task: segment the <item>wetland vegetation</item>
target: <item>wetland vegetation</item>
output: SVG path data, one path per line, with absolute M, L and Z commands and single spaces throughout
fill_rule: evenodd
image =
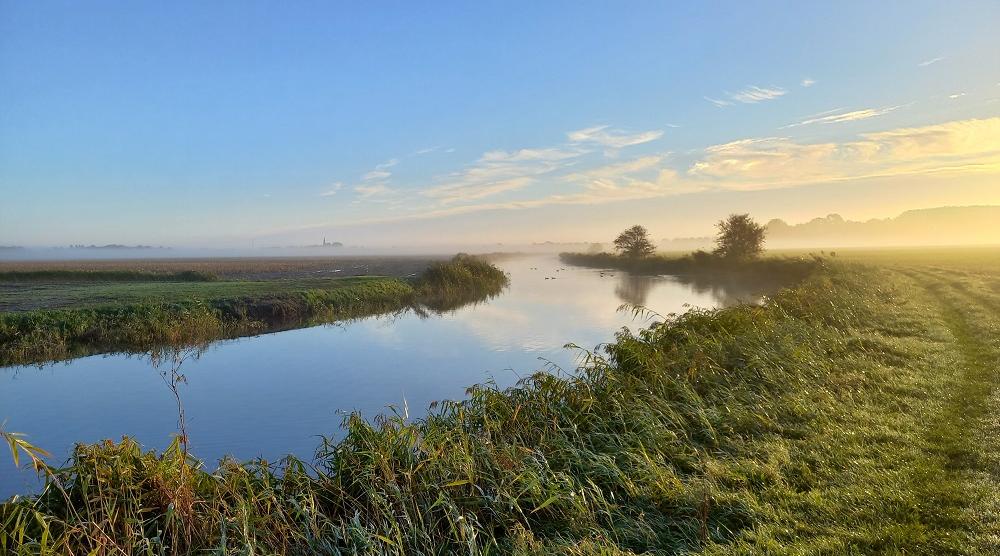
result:
M 188 454 L 182 437 L 162 453 L 146 451 L 132 439 L 77 447 L 66 467 L 38 466 L 47 484 L 39 497 L 16 498 L 0 507 L 0 547 L 13 553 L 86 554 L 192 553 L 463 554 L 824 553 L 991 554 L 998 543 L 997 462 L 997 365 L 1000 361 L 1000 267 L 927 265 L 897 257 L 878 266 L 830 260 L 813 263 L 802 282 L 771 297 L 764 306 L 745 305 L 656 319 L 647 329 L 620 332 L 614 341 L 586 357 L 576 374 L 536 374 L 505 390 L 488 384 L 471 388 L 464 400 L 438 403 L 424 419 L 410 420 L 403 411 L 370 421 L 355 413 L 345 417 L 342 438 L 321 441 L 314 461 L 290 457 L 279 462 L 224 462 L 214 470 Z M 33 446 L 14 443 L 12 448 L 30 456 Z

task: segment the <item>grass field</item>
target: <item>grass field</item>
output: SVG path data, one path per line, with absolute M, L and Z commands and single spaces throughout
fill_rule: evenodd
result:
M 331 257 L 259 257 L 148 259 L 20 261 L 0 261 L 0 277 L 5 273 L 44 272 L 68 272 L 79 273 L 112 272 L 161 274 L 171 274 L 183 272 L 196 272 L 218 276 L 222 279 L 239 280 L 262 280 L 338 276 L 370 275 L 375 276 L 408 277 L 415 276 L 424 271 L 432 263 L 445 261 L 450 257 L 442 256 L 335 256 Z
M 593 354 L 576 376 L 536 375 L 505 392 L 486 386 L 471 388 L 467 400 L 440 404 L 418 423 L 389 415 L 370 422 L 352 415 L 343 441 L 321 443 L 315 465 L 290 458 L 278 464 L 225 462 L 218 471 L 205 471 L 177 446 L 161 454 L 145 453 L 132 441 L 79 447 L 68 468 L 45 470 L 50 484 L 40 497 L 14 500 L 0 508 L 0 548 L 16 553 L 413 554 L 630 554 L 655 553 L 762 554 L 996 554 L 1000 537 L 1000 274 L 976 258 L 947 263 L 894 256 L 878 267 L 838 261 L 820 266 L 797 287 L 778 293 L 766 305 L 691 312 L 637 333 L 621 332 L 605 353 Z
M 145 303 L 159 304 L 185 301 L 202 302 L 228 298 L 259 296 L 271 296 L 311 290 L 330 291 L 388 280 L 386 277 L 351 277 L 347 278 L 317 278 L 250 281 L 124 281 L 120 282 L 104 281 L 81 283 L 77 281 L 61 282 L 39 281 L 0 282 L 0 311 L 7 312 L 49 309 L 112 307 Z
M 200 270 L 163 273 L 137 268 L 127 270 L 61 269 L 8 271 L 0 275 L 0 365 L 36 363 L 110 351 L 143 352 L 161 347 L 187 345 L 219 339 L 407 309 L 447 310 L 497 294 L 506 286 L 507 277 L 492 265 L 478 259 L 461 256 L 446 262 L 423 262 L 422 275 L 405 279 L 388 277 L 300 278 L 254 280 L 221 280 Z

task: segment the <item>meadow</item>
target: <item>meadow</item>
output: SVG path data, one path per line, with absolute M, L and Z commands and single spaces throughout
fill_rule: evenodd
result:
M 764 303 L 654 318 L 652 325 L 635 333 L 624 330 L 570 375 L 537 374 L 504 391 L 488 384 L 469 388 L 466 399 L 436 404 L 426 418 L 412 421 L 402 411 L 368 419 L 356 414 L 345 417 L 342 439 L 321 441 L 314 461 L 233 462 L 207 467 L 187 452 L 183 435 L 164 453 L 145 452 L 134 440 L 78 446 L 66 467 L 35 462 L 47 485 L 41 495 L 14 499 L 0 507 L 0 548 L 12 554 L 629 554 L 654 553 L 757 554 L 995 554 L 1000 542 L 1000 423 L 997 418 L 1000 347 L 1000 274 L 974 257 L 945 263 L 887 254 L 876 265 L 845 261 L 840 256 L 814 260 L 807 277 Z M 38 451 L 12 436 L 12 448 L 27 460 Z
M 158 275 L 194 272 L 215 276 L 221 279 L 244 280 L 286 279 L 336 275 L 341 276 L 370 275 L 380 276 L 409 277 L 420 273 L 431 263 L 447 261 L 447 256 L 397 256 L 263 257 L 176 258 L 136 259 L 68 260 L 24 261 L 0 261 L 0 277 L 6 273 L 55 272 L 65 272 L 83 274 L 99 272 L 116 272 L 154 274 Z
M 190 345 L 215 340 L 408 309 L 444 310 L 496 295 L 506 286 L 507 277 L 492 265 L 475 257 L 459 256 L 447 262 L 407 261 L 402 269 L 421 263 L 422 274 L 400 278 L 383 276 L 313 277 L 316 261 L 285 267 L 285 261 L 255 261 L 252 271 L 258 273 L 284 272 L 293 277 L 238 280 L 205 272 L 209 268 L 229 274 L 249 271 L 244 262 L 233 268 L 229 262 L 203 265 L 197 270 L 179 270 L 170 266 L 151 270 L 147 261 L 129 268 L 28 268 L 0 273 L 0 365 L 29 364 L 113 351 L 144 352 L 159 348 Z M 327 270 L 333 265 L 328 258 L 323 266 Z M 308 267 L 309 277 L 298 277 Z

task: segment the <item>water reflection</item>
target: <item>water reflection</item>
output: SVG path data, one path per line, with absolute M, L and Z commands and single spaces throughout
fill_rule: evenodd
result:
M 712 275 L 702 274 L 679 276 L 675 278 L 678 282 L 689 286 L 700 295 L 708 295 L 715 299 L 720 306 L 730 306 L 747 303 L 760 303 L 765 296 L 771 296 L 785 286 L 782 282 L 757 276 Z
M 649 293 L 654 286 L 658 277 L 651 276 L 635 275 L 624 273 L 619 273 L 618 284 L 615 289 L 615 293 L 622 302 L 637 306 L 646 306 Z
M 317 434 L 337 435 L 342 411 L 359 411 L 370 417 L 392 404 L 407 405 L 417 418 L 433 400 L 461 398 L 467 386 L 492 379 L 503 388 L 550 362 L 570 371 L 578 364 L 578 352 L 563 348 L 570 341 L 588 349 L 611 340 L 619 328 L 644 326 L 646 322 L 616 309 L 624 302 L 643 306 L 664 315 L 696 307 L 712 308 L 759 297 L 758 287 L 689 277 L 639 276 L 564 266 L 554 258 L 507 259 L 499 263 L 511 276 L 510 288 L 498 297 L 474 304 L 427 313 L 410 312 L 212 343 L 182 362 L 184 381 L 180 394 L 192 452 L 210 465 L 228 453 L 240 460 L 262 457 L 272 460 L 290 452 L 308 459 L 318 444 Z M 76 442 L 94 442 L 129 434 L 151 449 L 164 449 L 177 431 L 178 407 L 157 369 L 155 357 L 145 356 L 109 355 L 87 357 L 44 367 L 13 367 L 0 371 L 0 421 L 7 420 L 6 429 L 26 433 L 32 442 L 53 452 L 59 463 Z M 32 475 L 15 472 L 8 461 L 0 460 L 0 498 L 30 489 Z

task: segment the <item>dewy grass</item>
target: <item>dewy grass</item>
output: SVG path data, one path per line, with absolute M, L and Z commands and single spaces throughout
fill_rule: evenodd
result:
M 162 453 L 143 452 L 133 440 L 79 446 L 65 468 L 45 470 L 47 486 L 38 497 L 17 498 L 0 507 L 0 549 L 17 554 L 609 554 L 671 553 L 752 554 L 990 554 L 996 547 L 998 525 L 997 438 L 983 419 L 997 410 L 998 315 L 984 307 L 999 301 L 993 275 L 967 275 L 960 279 L 931 271 L 904 272 L 837 265 L 820 267 L 801 286 L 778 293 L 765 305 L 690 312 L 636 333 L 624 331 L 601 353 L 588 354 L 579 372 L 569 376 L 535 374 L 507 391 L 488 385 L 471 387 L 465 400 L 439 403 L 422 421 L 410 422 L 402 415 L 381 416 L 370 422 L 355 414 L 345 418 L 343 440 L 324 440 L 311 464 L 291 457 L 277 463 L 226 461 L 210 472 L 175 445 Z M 954 421 L 965 403 L 977 409 Z
M 36 363 L 87 354 L 114 351 L 140 352 L 164 346 L 178 346 L 323 322 L 424 307 L 442 311 L 498 294 L 507 284 L 507 276 L 494 266 L 478 258 L 461 255 L 448 262 L 434 264 L 415 281 L 372 277 L 332 279 L 171 283 L 141 283 L 58 286 L 52 291 L 30 290 L 22 293 L 27 297 L 66 308 L 1 312 L 0 317 L 0 365 Z

